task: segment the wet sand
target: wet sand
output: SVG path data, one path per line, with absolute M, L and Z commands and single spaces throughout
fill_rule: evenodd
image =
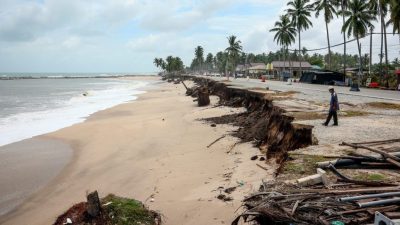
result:
M 218 116 L 228 113 L 233 113 L 236 109 L 221 107 L 198 108 L 191 98 L 184 95 L 185 91 L 182 85 L 161 84 L 158 88 L 140 96 L 138 100 L 96 113 L 85 122 L 45 135 L 45 138 L 64 143 L 73 149 L 74 154 L 71 160 L 58 176 L 43 188 L 31 196 L 18 208 L 0 219 L 1 224 L 51 224 L 57 216 L 76 203 L 84 200 L 87 191 L 98 190 L 101 196 L 111 193 L 140 200 L 148 204 L 151 209 L 158 210 L 163 214 L 167 225 L 192 224 L 229 224 L 235 218 L 235 212 L 240 205 L 243 195 L 258 190 L 261 179 L 269 176 L 265 171 L 259 168 L 249 158 L 260 152 L 248 143 L 238 144 L 232 150 L 232 145 L 239 141 L 229 135 L 207 149 L 207 145 L 236 128 L 226 125 L 219 125 L 215 127 L 198 120 L 205 117 Z M 224 202 L 215 198 L 225 188 L 237 186 L 237 190 L 230 195 L 234 200 L 230 202 Z M 153 197 L 154 202 L 149 201 Z M 213 98 L 214 103 L 218 100 Z
M 44 138 L 33 138 L 0 147 L 0 216 L 10 212 L 18 205 L 20 204 L 33 193 L 43 187 L 58 175 L 70 160 L 72 155 L 72 149 L 66 143 L 52 139 Z

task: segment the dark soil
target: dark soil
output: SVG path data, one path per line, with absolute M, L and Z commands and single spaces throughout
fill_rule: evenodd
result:
M 279 163 L 287 157 L 287 152 L 296 149 L 306 147 L 312 144 L 312 126 L 295 124 L 292 124 L 294 118 L 285 114 L 285 110 L 273 105 L 271 98 L 266 93 L 254 92 L 250 90 L 230 87 L 212 80 L 204 80 L 204 78 L 195 78 L 194 81 L 202 84 L 207 83 L 211 94 L 219 96 L 221 105 L 233 107 L 244 107 L 248 110 L 243 113 L 210 118 L 204 120 L 214 124 L 231 124 L 240 128 L 232 135 L 239 138 L 244 142 L 252 142 L 264 152 L 267 154 L 267 158 L 275 157 Z

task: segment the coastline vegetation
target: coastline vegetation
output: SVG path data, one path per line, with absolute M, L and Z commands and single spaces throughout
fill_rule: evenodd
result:
M 203 46 L 196 46 L 194 57 L 190 65 L 186 69 L 180 61 L 177 66 L 171 66 L 171 62 L 157 57 L 154 62 L 156 66 L 167 72 L 180 71 L 178 72 L 188 71 L 200 73 L 220 73 L 225 75 L 234 73 L 237 65 L 242 64 L 246 65 L 250 63 L 262 63 L 267 64 L 273 61 L 288 61 L 299 61 L 301 70 L 301 62 L 306 61 L 313 65 L 329 70 L 342 72 L 349 68 L 358 68 L 357 82 L 360 83 L 360 74 L 367 70 L 373 82 L 379 82 L 387 87 L 392 86 L 397 82 L 393 71 L 400 66 L 400 61 L 397 56 L 390 62 L 388 57 L 387 28 L 392 25 L 392 35 L 399 35 L 400 42 L 400 5 L 399 0 L 292 0 L 287 3 L 286 11 L 269 31 L 275 33 L 274 39 L 281 48 L 275 52 L 256 54 L 250 52 L 246 53 L 242 51 L 241 41 L 234 35 L 228 37 L 228 46 L 224 51 L 220 51 L 215 54 L 211 53 L 205 54 Z M 312 16 L 324 19 L 325 25 L 328 52 L 324 55 L 302 47 L 301 43 L 302 39 L 301 35 L 314 25 L 310 20 Z M 341 32 L 343 36 L 343 53 L 333 52 L 330 40 L 330 32 Z M 372 42 L 373 34 L 380 34 L 381 44 L 379 58 L 379 63 L 372 64 Z M 335 18 L 342 18 L 342 27 L 333 31 L 329 30 L 329 23 Z M 365 53 L 361 47 L 359 39 L 370 37 L 369 53 Z M 353 55 L 347 54 L 347 46 L 355 42 L 357 46 L 357 54 Z M 381 25 L 381 31 L 375 33 L 374 21 Z M 298 49 L 289 49 L 297 41 Z

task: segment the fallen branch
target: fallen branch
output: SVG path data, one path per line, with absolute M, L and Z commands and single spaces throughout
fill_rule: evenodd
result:
M 229 153 L 235 148 L 235 146 L 239 143 L 241 142 L 235 142 L 226 153 L 230 154 Z
M 331 164 L 327 167 L 329 169 L 338 177 L 343 181 L 349 183 L 359 184 L 362 185 L 379 187 L 382 186 L 395 186 L 397 185 L 389 184 L 381 182 L 368 181 L 354 180 L 347 177 L 342 174 Z
M 188 90 L 188 88 L 185 84 L 183 80 L 181 78 L 181 83 L 182 83 L 186 90 Z
M 352 144 L 344 142 L 341 144 L 346 145 L 357 149 L 358 148 L 366 149 L 367 150 L 380 154 L 384 157 L 386 161 L 400 168 L 400 158 L 396 156 L 390 154 L 386 152 L 381 150 L 375 149 L 365 146 Z
M 209 148 L 214 144 L 220 140 L 226 137 L 226 135 L 224 135 L 218 138 L 207 146 L 207 148 Z
M 258 164 L 256 164 L 257 166 L 267 171 L 269 171 L 269 169 Z
M 397 142 L 400 142 L 400 139 L 391 139 L 387 140 L 375 141 L 365 142 L 353 143 L 351 144 L 358 145 L 363 145 L 368 144 L 366 145 L 374 144 L 378 145 L 379 144 L 385 144 Z

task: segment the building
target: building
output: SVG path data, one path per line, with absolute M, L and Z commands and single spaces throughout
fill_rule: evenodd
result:
M 317 84 L 334 85 L 345 85 L 345 78 L 346 78 L 344 74 L 338 72 L 326 70 L 316 70 L 312 71 L 308 71 L 303 73 L 300 79 L 300 82 L 305 83 Z
M 257 77 L 257 75 L 265 74 L 266 70 L 267 72 L 266 65 L 263 63 L 250 63 L 246 64 L 241 64 L 237 65 L 236 69 L 236 73 L 244 75 L 247 72 L 248 75 L 252 77 Z
M 300 77 L 300 61 L 274 61 L 271 63 L 273 66 L 273 70 L 276 77 L 277 78 L 281 80 L 286 80 L 289 78 L 296 77 Z M 312 69 L 312 67 L 310 63 L 306 61 L 301 61 L 301 69 L 304 73 L 304 71 L 308 71 Z

